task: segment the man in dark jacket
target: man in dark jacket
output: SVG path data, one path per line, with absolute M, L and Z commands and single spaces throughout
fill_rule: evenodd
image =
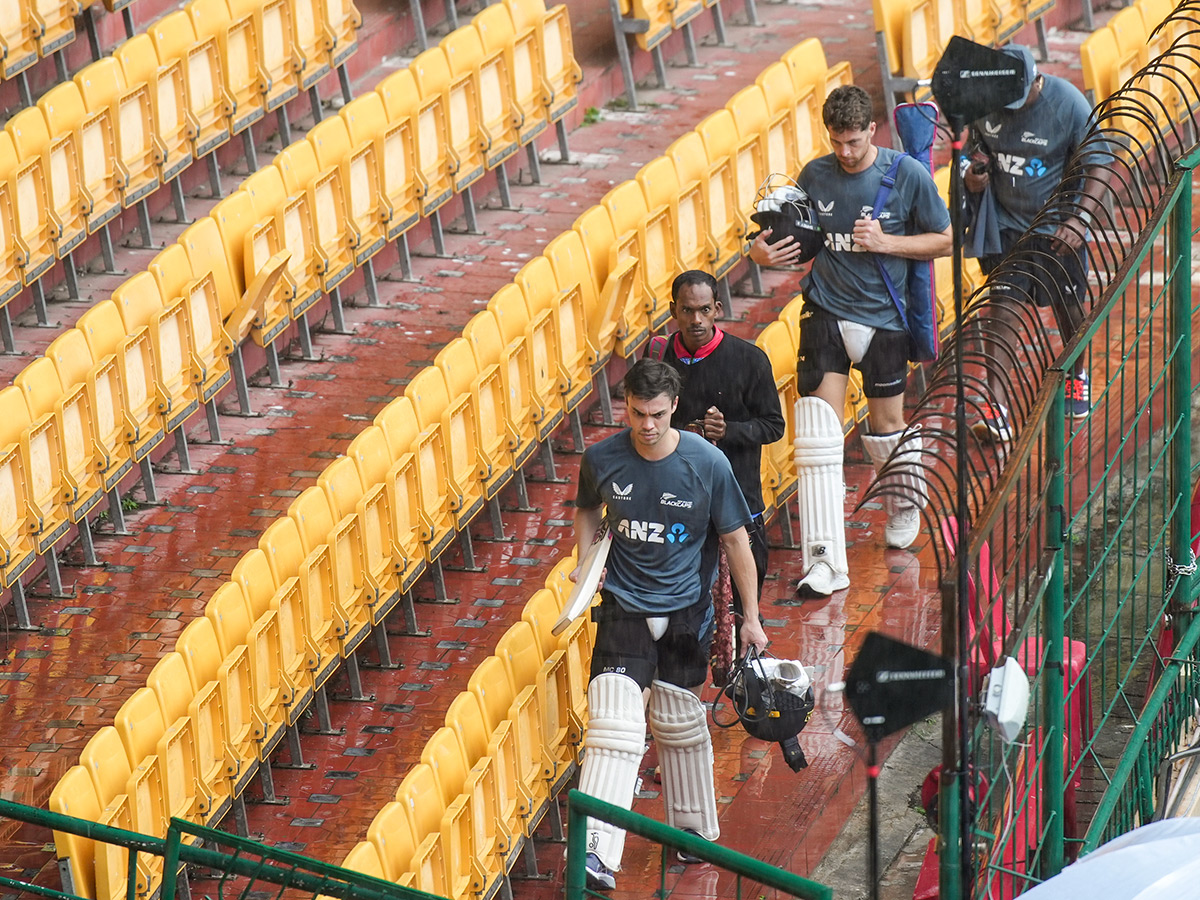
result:
M 682 387 L 671 426 L 696 432 L 711 441 L 727 456 L 753 518 L 748 530 L 756 568 L 760 597 L 766 572 L 768 551 L 761 483 L 761 448 L 784 437 L 785 425 L 769 359 L 758 347 L 723 331 L 715 323 L 724 314 L 714 278 L 701 270 L 688 270 L 673 281 L 671 309 L 677 330 L 666 338 L 654 338 L 647 355 L 661 359 L 681 373 Z M 741 614 L 741 600 L 734 586 L 735 613 Z

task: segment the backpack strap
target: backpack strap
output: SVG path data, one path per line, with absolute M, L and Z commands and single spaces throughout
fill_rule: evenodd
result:
M 884 206 L 889 195 L 895 185 L 897 173 L 902 160 L 908 154 L 898 154 L 894 159 L 882 179 L 875 200 L 872 217 L 877 219 Z M 880 256 L 876 253 L 874 257 L 891 299 L 899 314 L 906 333 L 908 330 L 908 322 L 905 302 L 900 296 Z
M 660 335 L 655 335 L 650 338 L 644 358 L 654 359 L 662 362 L 665 358 L 669 337 Z

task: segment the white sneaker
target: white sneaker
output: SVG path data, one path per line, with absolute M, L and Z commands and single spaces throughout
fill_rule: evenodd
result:
M 915 506 L 906 505 L 889 514 L 885 530 L 885 542 L 888 547 L 896 549 L 908 549 L 919 535 L 921 527 L 921 519 L 920 510 Z
M 822 598 L 830 596 L 834 592 L 848 588 L 850 583 L 847 573 L 837 572 L 828 563 L 818 561 L 813 564 L 797 586 L 796 593 L 801 598 Z
M 595 853 L 587 853 L 585 860 L 586 887 L 592 891 L 612 891 L 615 887 L 615 873 L 604 864 Z

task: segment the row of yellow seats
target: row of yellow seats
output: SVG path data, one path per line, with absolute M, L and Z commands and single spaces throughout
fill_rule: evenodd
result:
M 23 72 L 38 60 L 56 53 L 75 39 L 75 19 L 90 3 L 77 0 L 10 0 L 0 7 L 0 78 L 9 79 Z
M 344 116 L 321 123 L 307 140 L 297 142 L 181 236 L 151 264 L 151 272 L 136 275 L 114 293 L 114 303 L 101 304 L 51 347 L 46 359 L 60 359 L 57 378 L 44 377 L 50 368 L 44 359 L 17 378 L 38 385 L 42 393 L 27 418 L 59 417 L 43 427 L 59 432 L 40 446 L 43 458 L 22 460 L 15 445 L 8 454 L 13 502 L 8 520 L 0 523 L 0 548 L 6 552 L 0 582 L 10 587 L 34 558 L 66 534 L 63 515 L 78 523 L 99 498 L 98 489 L 112 490 L 133 462 L 142 460 L 166 432 L 180 428 L 199 402 L 208 402 L 229 377 L 228 355 L 235 355 L 246 334 L 268 347 L 294 318 L 308 351 L 307 312 L 324 292 L 332 291 L 358 265 L 416 221 L 425 184 L 412 164 L 414 120 L 424 114 L 444 128 L 450 101 L 442 50 L 423 54 L 418 77 L 406 70 L 393 76 L 376 92 L 344 108 Z M 557 368 L 543 368 L 539 394 L 520 394 L 527 403 L 542 395 L 557 403 Z M 453 57 L 466 61 L 479 42 L 476 31 L 460 28 Z M 434 189 L 451 190 L 446 140 L 430 174 L 440 178 Z M 511 23 L 507 7 L 497 6 L 488 21 Z M 577 377 L 566 382 L 575 407 L 582 398 Z M 505 51 L 497 50 L 488 59 L 499 67 Z M 80 352 L 81 336 L 92 335 L 88 350 Z M 465 85 L 479 71 L 467 63 Z M 428 96 L 416 94 L 420 83 Z
M 565 558 L 524 607 L 522 618 L 499 639 L 494 654 L 476 667 L 465 690 L 448 705 L 444 725 L 429 738 L 418 763 L 401 782 L 394 799 L 376 814 L 363 841 L 346 854 L 343 867 L 455 900 L 494 894 L 577 765 L 586 715 L 586 691 L 592 644 L 591 626 L 587 616 L 579 618 L 558 638 L 550 630 L 572 585 L 566 577 L 575 564 L 573 556 Z
M 1007 42 L 1027 24 L 1037 22 L 1054 6 L 1054 0 L 962 0 L 952 3 L 940 3 L 935 0 L 873 0 L 874 19 L 885 83 L 891 75 L 914 79 L 929 79 L 951 37 L 959 35 L 985 45 L 999 45 Z
M 161 18 L 144 33 L 127 40 L 110 56 L 91 64 L 8 121 L 0 138 L 0 228 L 7 251 L 0 261 L 0 303 L 12 298 L 22 287 L 34 284 L 57 260 L 66 258 L 84 239 L 214 149 L 324 76 L 356 47 L 355 30 L 362 19 L 348 0 L 231 0 L 192 0 L 187 7 Z
M 1105 26 L 1098 28 L 1083 41 L 1080 48 L 1084 85 L 1090 99 L 1098 104 L 1130 80 L 1138 70 L 1168 51 L 1174 42 L 1186 36 L 1192 26 L 1186 18 L 1170 22 L 1151 39 L 1151 33 L 1175 10 L 1171 0 L 1137 0 L 1133 4 L 1117 12 Z M 1187 108 L 1187 95 L 1160 78 L 1150 89 L 1166 103 L 1169 112 Z M 1199 64 L 1186 53 L 1173 56 L 1173 64 L 1181 70 L 1167 72 L 1176 83 L 1184 80 L 1189 73 L 1195 76 Z M 1140 97 L 1139 103 L 1152 107 L 1153 102 Z M 1190 47 L 1190 39 L 1179 46 Z
M 207 404 L 212 423 L 214 395 L 230 380 L 230 351 L 237 346 L 224 327 L 213 278 L 207 271 L 195 274 L 182 245 L 172 245 L 153 261 L 149 270 L 129 280 L 51 343 L 46 352 L 19 373 L 11 386 L 0 391 L 0 414 L 5 424 L 0 439 L 0 554 L 0 583 L 14 589 L 19 615 L 29 619 L 18 585 L 22 574 L 39 554 L 47 554 L 47 566 L 55 565 L 53 549 L 75 523 L 85 541 L 88 536 L 87 515 L 107 491 L 119 502 L 118 484 L 135 463 L 142 463 L 168 433 L 177 432 L 192 413 Z
M 852 79 L 846 62 L 828 68 L 820 42 L 814 38 L 803 41 L 762 72 L 754 84 L 738 92 L 726 105 L 668 147 L 665 154 L 645 165 L 632 180 L 620 184 L 576 220 L 574 227 L 585 247 L 597 302 L 586 296 L 590 339 L 603 355 L 615 339 L 617 353 L 628 358 L 669 318 L 670 286 L 675 276 L 686 269 L 703 269 L 722 279 L 743 256 L 759 189 L 771 173 L 794 177 L 803 164 L 828 148 L 820 111 L 829 90 Z

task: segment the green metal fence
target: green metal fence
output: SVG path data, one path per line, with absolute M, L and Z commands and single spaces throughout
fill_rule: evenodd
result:
M 684 850 L 732 875 L 732 884 L 722 887 L 718 895 L 743 900 L 763 900 L 775 896 L 791 896 L 812 900 L 832 900 L 833 892 L 829 887 L 656 821 L 640 814 L 612 805 L 590 795 L 572 789 L 568 795 L 568 851 L 565 884 L 565 900 L 582 900 L 586 896 L 602 898 L 607 895 L 589 891 L 585 884 L 585 866 L 587 830 L 586 819 L 590 816 L 612 824 L 662 845 L 659 888 L 655 896 L 667 898 L 668 851 Z
M 1200 155 L 1194 144 L 1196 87 L 1163 80 L 1163 74 L 1200 61 L 1200 40 L 1176 46 L 1101 108 L 1098 135 L 1107 142 L 1108 202 L 1091 220 L 1091 314 L 1049 367 L 1037 364 L 1053 333 L 1052 318 L 1021 309 L 1004 364 L 1019 428 L 1011 446 L 988 446 L 974 439 L 959 449 L 968 472 L 967 587 L 962 599 L 953 573 L 956 536 L 949 461 L 928 463 L 943 575 L 944 629 L 968 636 L 959 677 L 972 699 L 947 720 L 940 826 L 943 897 L 1012 898 L 1105 841 L 1149 821 L 1155 812 L 1156 781 L 1163 760 L 1192 741 L 1200 724 L 1200 688 L 1194 675 L 1200 634 L 1190 512 L 1193 478 L 1191 402 L 1198 385 L 1193 337 L 1198 311 L 1192 288 L 1193 177 Z M 1018 741 L 1006 745 L 984 719 L 978 702 L 986 673 L 1006 656 L 1017 658 L 1031 680 L 1028 722 Z M 973 298 L 961 327 L 969 341 L 995 336 L 1000 318 L 986 290 Z M 1066 417 L 1067 377 L 1081 365 L 1090 374 L 1092 413 L 1078 420 Z M 949 385 L 959 372 L 947 363 L 927 396 L 930 442 L 938 442 L 937 416 L 948 417 Z M 981 370 L 996 362 L 967 354 L 961 371 L 976 396 L 987 390 Z M 1078 199 L 1060 198 L 1059 217 L 1078 212 Z
M 117 847 L 119 855 L 127 855 L 127 900 L 136 900 L 139 865 L 167 874 L 161 880 L 160 900 L 172 900 L 192 894 L 225 900 L 290 897 L 335 898 L 339 900 L 442 900 L 435 896 L 212 829 L 172 818 L 166 838 L 152 837 L 0 799 L 0 817 L 40 826 Z M 18 890 L 20 895 L 83 900 L 78 894 L 66 893 L 20 880 L 0 877 L 0 887 Z M 186 865 L 190 880 L 182 874 Z

